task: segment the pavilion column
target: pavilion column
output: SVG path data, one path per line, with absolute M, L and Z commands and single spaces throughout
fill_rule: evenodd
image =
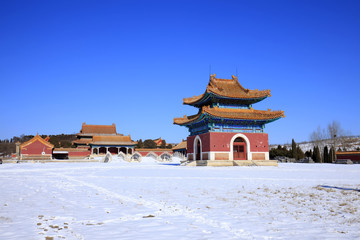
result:
M 106 147 L 106 155 L 108 152 L 109 147 Z
M 97 155 L 101 154 L 100 153 L 100 147 L 97 147 Z
M 92 150 L 94 150 L 91 146 L 91 154 L 94 154 L 94 151 Z
M 128 155 L 128 147 L 126 147 L 126 155 Z
M 120 147 L 117 147 L 118 151 L 118 155 L 120 152 Z

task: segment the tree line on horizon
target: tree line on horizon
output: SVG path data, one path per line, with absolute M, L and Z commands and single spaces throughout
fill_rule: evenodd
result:
M 273 159 L 278 156 L 284 157 L 293 158 L 296 160 L 300 160 L 306 157 L 311 159 L 316 163 L 331 163 L 335 161 L 335 154 L 334 147 L 330 147 L 326 146 L 321 150 L 320 150 L 319 146 L 314 146 L 312 150 L 309 150 L 304 153 L 301 148 L 297 145 L 293 138 L 292 140 L 292 147 L 288 149 L 284 146 L 278 145 L 278 147 L 274 148 L 269 151 L 270 158 Z
M 293 138 L 292 141 L 291 148 L 287 149 L 287 147 L 285 146 L 278 145 L 278 147 L 270 150 L 269 153 L 272 159 L 277 156 L 281 156 L 291 158 L 298 160 L 302 159 L 305 157 L 311 157 L 315 163 L 330 163 L 334 162 L 336 158 L 335 153 L 335 148 L 338 151 L 346 150 L 346 148 L 341 149 L 340 146 L 344 144 L 345 140 L 344 136 L 351 135 L 346 133 L 344 129 L 340 125 L 340 123 L 336 121 L 332 121 L 332 122 L 328 124 L 327 128 L 322 128 L 319 126 L 316 130 L 312 132 L 310 136 L 310 140 L 313 145 L 313 149 L 309 150 L 304 153 L 300 147 L 296 143 Z

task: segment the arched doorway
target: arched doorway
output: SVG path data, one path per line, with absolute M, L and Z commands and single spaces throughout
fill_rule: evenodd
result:
M 244 139 L 240 137 L 238 137 L 234 140 L 233 145 L 233 159 L 236 160 L 247 160 L 247 153 L 246 149 L 247 149 L 246 143 Z
M 195 160 L 201 160 L 202 148 L 202 146 L 201 141 L 199 137 L 195 138 L 194 146 L 194 150 Z

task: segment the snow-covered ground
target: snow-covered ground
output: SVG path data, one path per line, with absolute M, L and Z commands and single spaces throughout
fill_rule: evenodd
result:
M 105 163 L 62 163 L 30 164 L 0 164 L 0 239 L 71 239 L 266 239 L 360 239 L 360 192 L 320 186 L 342 187 L 360 189 L 360 165 L 302 164 L 281 164 L 277 167 L 192 167 L 157 165 L 149 160 L 146 164 L 117 162 Z

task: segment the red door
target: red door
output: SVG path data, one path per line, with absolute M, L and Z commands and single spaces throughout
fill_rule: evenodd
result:
M 245 142 L 234 142 L 233 149 L 233 159 L 236 160 L 245 160 L 247 159 L 246 154 L 246 146 Z

